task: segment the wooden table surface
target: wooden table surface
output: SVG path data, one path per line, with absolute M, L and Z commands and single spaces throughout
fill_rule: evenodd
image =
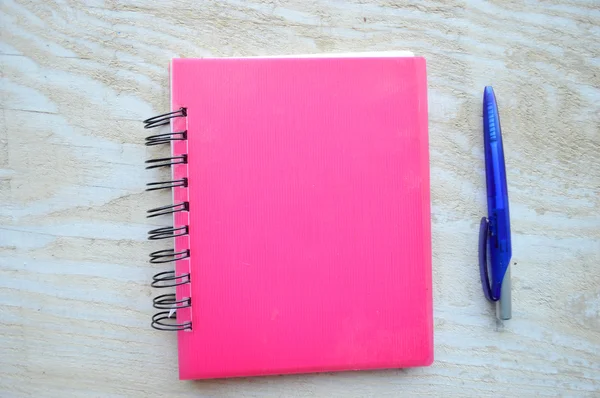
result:
M 0 1 L 0 88 L 2 115 L 0 119 L 0 397 L 43 396 L 239 396 L 243 397 L 488 396 L 600 396 L 600 8 L 597 1 L 489 2 L 470 0 L 451 2 L 274 0 L 176 1 Z M 143 146 L 144 132 L 140 120 L 168 109 L 168 61 L 173 57 L 238 56 L 410 49 L 428 60 L 434 282 L 435 364 L 429 368 L 187 382 L 177 381 L 176 335 L 149 329 L 152 291 L 148 283 L 157 268 L 147 263 L 147 254 L 168 245 L 146 241 L 146 231 L 159 223 L 145 218 L 145 210 L 169 201 L 169 194 L 144 193 L 145 182 L 167 176 L 167 172 L 144 171 L 143 160 L 166 151 Z M 501 108 L 512 215 L 514 320 L 498 323 L 482 295 L 476 261 L 479 218 L 486 212 L 481 129 L 481 96 L 484 85 L 494 84 Z

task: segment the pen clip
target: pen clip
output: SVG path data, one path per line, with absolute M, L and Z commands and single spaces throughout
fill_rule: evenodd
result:
M 488 267 L 487 254 L 488 244 L 489 226 L 489 222 L 487 218 L 483 217 L 480 224 L 479 239 L 479 262 L 480 276 L 483 290 L 484 294 L 488 301 L 494 302 L 498 300 L 498 298 L 494 298 L 492 294 L 491 284 L 490 284 Z

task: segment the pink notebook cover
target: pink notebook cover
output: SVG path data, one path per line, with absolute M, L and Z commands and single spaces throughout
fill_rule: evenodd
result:
M 190 273 L 190 282 L 177 286 L 177 299 L 191 297 L 191 307 L 177 310 L 177 322 L 192 321 L 192 331 L 178 331 L 180 379 L 189 379 L 422 366 L 432 364 L 433 347 L 429 171 L 425 59 L 416 57 L 372 57 L 364 58 L 309 58 L 173 59 L 171 67 L 172 109 L 187 108 L 187 117 L 173 119 L 173 131 L 187 130 L 187 141 L 173 141 L 173 156 L 188 154 L 188 164 L 173 166 L 174 179 L 188 178 L 188 188 L 174 188 L 174 202 L 189 201 L 189 212 L 175 213 L 175 227 L 189 225 L 189 235 L 176 238 L 175 251 L 190 250 L 190 258 L 176 262 L 176 274 Z

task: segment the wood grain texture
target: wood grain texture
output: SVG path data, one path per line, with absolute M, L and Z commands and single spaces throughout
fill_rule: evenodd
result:
M 0 396 L 240 396 L 247 397 L 422 396 L 600 396 L 600 8 L 595 0 L 524 2 L 488 1 L 372 1 L 235 0 L 213 1 L 1 1 L 0 6 L 0 330 Z M 168 174 L 143 170 L 143 160 L 166 150 L 144 147 L 141 120 L 169 108 L 167 64 L 172 57 L 271 55 L 280 54 L 393 50 L 409 49 L 428 59 L 432 188 L 436 362 L 431 368 L 191 382 L 177 382 L 176 336 L 149 329 L 152 291 L 148 282 L 158 268 L 147 263 L 147 253 L 168 245 L 145 241 L 146 231 L 154 225 L 165 225 L 169 220 L 146 220 L 144 210 L 169 202 L 169 194 L 144 193 L 144 184 Z M 486 213 L 481 130 L 481 95 L 485 84 L 495 85 L 505 134 L 513 232 L 513 320 L 498 324 L 482 295 L 476 263 L 479 217 Z

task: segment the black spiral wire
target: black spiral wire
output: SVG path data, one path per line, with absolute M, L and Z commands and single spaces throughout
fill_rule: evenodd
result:
M 187 308 L 191 306 L 191 298 L 177 299 L 173 292 L 155 297 L 153 301 L 153 307 L 162 311 L 158 312 L 153 316 L 151 325 L 154 329 L 168 331 L 192 330 L 191 322 L 178 322 L 176 318 L 176 309 Z M 190 283 L 190 273 L 177 275 L 175 270 L 157 272 L 153 277 L 151 286 L 155 288 L 168 288 Z M 185 250 L 177 252 L 173 248 L 151 252 L 149 262 L 153 264 L 161 264 L 173 262 L 190 257 L 190 250 Z M 152 229 L 148 233 L 148 240 L 154 240 L 169 239 L 190 234 L 188 225 L 180 227 L 171 226 Z M 172 119 L 187 116 L 186 107 L 178 110 L 158 115 L 143 121 L 145 129 L 169 125 Z M 187 131 L 149 135 L 145 140 L 145 146 L 151 146 L 165 144 L 169 144 L 173 141 L 187 140 Z M 187 164 L 188 158 L 187 154 L 163 158 L 151 159 L 146 161 L 146 169 L 169 167 L 180 164 Z M 147 210 L 147 218 L 176 213 L 189 211 L 189 202 L 176 203 Z M 161 181 L 148 183 L 146 191 L 151 191 L 181 187 L 187 187 L 188 182 L 187 178 L 177 180 Z
M 171 119 L 178 117 L 187 117 L 187 109 L 183 107 L 175 111 L 162 114 L 149 118 L 143 121 L 145 129 L 148 129 L 170 124 Z

